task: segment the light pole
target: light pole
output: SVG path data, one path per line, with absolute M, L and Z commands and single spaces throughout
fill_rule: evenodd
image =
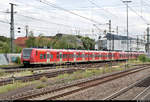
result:
M 122 2 L 125 3 L 127 8 L 127 51 L 129 51 L 129 44 L 128 39 L 129 41 L 128 35 L 129 31 L 128 33 L 128 3 L 131 3 L 132 1 L 127 0 Z
M 127 11 L 127 52 L 129 52 L 129 41 L 128 40 L 129 40 L 128 33 L 128 3 L 131 3 L 131 1 L 127 0 L 122 2 L 126 4 Z M 126 63 L 125 70 L 127 65 L 128 68 L 128 64 L 126 60 Z M 129 53 L 128 54 L 128 60 L 130 58 L 129 55 Z

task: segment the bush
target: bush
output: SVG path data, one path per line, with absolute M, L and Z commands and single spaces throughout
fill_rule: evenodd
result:
M 143 63 L 147 61 L 147 59 L 146 55 L 141 55 L 137 58 L 142 62 L 143 62 Z
M 1 69 L 0 70 L 0 76 L 1 76 L 5 75 L 5 71 Z
M 17 57 L 15 63 L 20 64 L 21 64 L 21 60 L 20 57 Z
M 44 76 L 40 78 L 41 83 L 42 82 L 46 82 L 47 80 L 48 79 Z
M 40 89 L 46 87 L 46 85 L 44 84 L 40 84 L 35 88 Z

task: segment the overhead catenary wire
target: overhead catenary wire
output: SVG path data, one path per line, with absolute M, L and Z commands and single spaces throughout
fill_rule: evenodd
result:
M 36 0 L 37 1 L 37 0 Z M 38 0 L 39 1 L 39 0 Z M 38 9 L 39 9 L 39 8 Z
M 20 14 L 16 14 L 20 16 L 21 16 L 34 20 L 38 21 L 42 21 L 43 23 L 43 21 L 47 23 L 54 24 L 59 26 L 63 26 L 64 27 L 73 29 L 74 27 L 74 29 L 77 28 L 72 26 L 59 23 L 56 23 L 45 20 L 40 19 L 28 16 L 27 16 Z M 85 28 L 78 27 L 82 29 L 80 30 L 88 30 Z M 41 28 L 48 29 L 48 27 L 38 27 Z
M 0 21 L 2 23 L 9 24 L 11 23 L 1 20 Z
M 21 14 L 17 14 L 17 15 L 25 17 L 33 20 L 40 21 L 52 24 L 65 26 L 66 27 L 71 27 L 74 28 L 72 26 L 59 23 L 56 23 L 49 21 L 41 19 L 28 16 Z
M 149 24 L 149 20 L 148 22 L 144 17 L 140 15 L 133 9 L 129 6 L 127 7 L 138 16 L 142 19 L 140 20 L 142 20 L 146 23 L 144 24 Z M 122 2 L 123 2 L 123 0 L 119 0 Z M 127 5 L 126 3 L 125 5 Z
M 84 16 L 78 14 L 64 8 L 60 7 L 55 4 L 51 3 L 46 0 L 35 0 L 37 1 L 50 6 L 64 11 L 69 13 L 80 17 L 89 21 L 99 24 L 102 24 L 99 22 Z
M 45 21 L 51 23 L 52 24 L 59 25 L 60 27 L 60 25 L 72 28 L 75 28 L 73 26 L 62 24 L 51 22 L 44 20 L 45 23 Z M 31 19 L 33 19 L 33 17 L 28 17 L 24 15 L 20 15 Z M 36 8 L 42 10 L 40 8 L 34 7 Z M 37 20 L 39 21 L 39 19 L 36 19 Z M 42 19 L 41 21 L 43 21 Z M 22 5 L 22 4 L 21 3 L 21 5 Z M 20 5 L 19 4 L 19 6 L 20 6 Z M 29 4 L 29 6 L 30 6 L 30 5 Z M 59 18 L 60 18 L 60 17 L 59 16 Z M 84 23 L 85 25 L 85 22 Z M 80 26 L 80 28 L 81 28 L 81 27 Z M 34 19 L 34 20 L 35 20 L 35 19 Z
M 53 13 L 55 12 L 50 11 L 52 10 L 47 9 L 47 13 L 48 13 L 51 15 L 48 15 L 48 16 L 60 19 L 66 19 L 64 18 L 60 18 L 63 16 L 65 15 L 60 15 L 59 13 L 59 17 L 52 16 L 52 14 L 49 13 Z M 39 10 L 42 10 L 42 8 L 29 4 L 20 4 L 17 6 L 30 6 Z M 91 24 L 88 22 L 79 21 L 85 24 L 86 23 L 87 24 Z M 23 11 L 22 9 L 21 11 Z M 19 1 L 19 2 L 20 2 L 21 1 Z M 57 9 L 56 8 L 56 10 L 57 10 Z M 57 15 L 58 15 L 58 14 L 57 13 Z M 68 19 L 67 20 L 68 22 Z M 17 0 L 17 1 L 18 1 L 18 0 Z
M 107 10 L 101 7 L 92 1 L 90 0 L 88 0 L 89 2 L 98 8 L 100 8 L 113 16 L 118 18 L 119 17 L 113 14 Z
M 67 27 L 71 28 L 75 28 L 73 26 L 59 23 L 55 23 L 50 21 L 45 20 L 33 17 L 24 15 L 22 14 L 16 13 L 16 15 L 20 16 L 34 20 L 39 21 L 46 22 L 47 23 L 56 25 L 65 27 L 69 28 Z M 6 22 L 2 21 L 4 22 L 1 23 L 8 23 Z M 6 12 L 0 11 L 4 13 Z

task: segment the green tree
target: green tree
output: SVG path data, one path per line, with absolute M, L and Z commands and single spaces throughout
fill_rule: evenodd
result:
M 36 40 L 33 34 L 33 32 L 30 32 L 30 34 L 28 40 L 26 40 L 26 46 L 29 47 L 35 47 L 36 45 Z
M 84 46 L 84 49 L 94 49 L 95 41 L 94 40 L 89 38 L 90 37 L 82 37 L 81 39 Z
M 147 58 L 146 55 L 143 54 L 139 56 L 138 58 L 141 62 L 145 63 L 143 62 L 146 62 Z

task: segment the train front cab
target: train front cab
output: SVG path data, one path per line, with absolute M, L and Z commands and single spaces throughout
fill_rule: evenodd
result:
M 32 62 L 34 58 L 33 54 L 34 56 L 33 52 L 33 48 L 24 48 L 21 53 L 21 63 L 25 65 L 23 66 L 27 66 L 30 65 L 31 61 Z

